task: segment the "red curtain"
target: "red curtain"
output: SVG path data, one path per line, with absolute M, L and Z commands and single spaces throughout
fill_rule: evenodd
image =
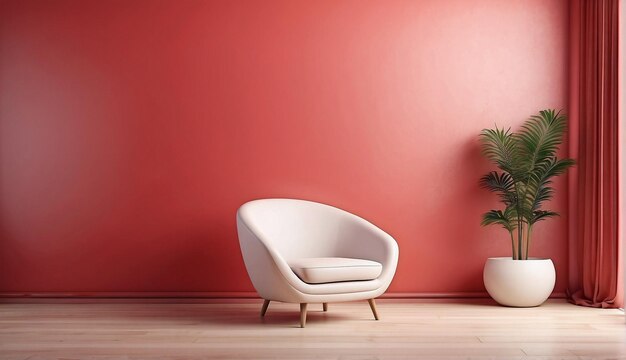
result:
M 571 254 L 570 300 L 575 304 L 594 307 L 613 308 L 622 306 L 621 263 L 619 236 L 618 161 L 619 148 L 618 143 L 619 118 L 618 69 L 618 34 L 619 0 L 578 0 L 571 2 L 571 63 L 570 76 L 571 80 L 570 117 L 570 153 L 578 162 L 577 169 L 570 175 L 570 228 Z

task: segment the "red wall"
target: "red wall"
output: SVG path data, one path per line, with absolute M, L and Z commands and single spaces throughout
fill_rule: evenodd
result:
M 479 227 L 481 213 L 497 204 L 495 196 L 478 188 L 478 178 L 490 168 L 479 152 L 476 134 L 495 123 L 515 127 L 540 108 L 567 108 L 567 58 L 568 4 L 564 1 L 296 1 L 15 1 L 0 2 L 0 292 L 244 292 L 252 290 L 239 251 L 235 225 L 235 210 L 247 200 L 264 197 L 290 197 L 310 199 L 332 204 L 365 217 L 392 234 L 400 245 L 401 259 L 391 292 L 453 293 L 483 291 L 482 267 L 487 257 L 508 255 L 510 250 L 506 232 Z M 558 276 L 556 291 L 563 292 L 567 282 L 567 211 L 565 179 L 557 181 L 561 192 L 552 206 L 564 216 L 537 226 L 533 254 L 555 260 Z

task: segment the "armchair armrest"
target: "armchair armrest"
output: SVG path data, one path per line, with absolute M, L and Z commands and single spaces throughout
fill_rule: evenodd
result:
M 383 269 L 381 274 L 378 279 L 384 283 L 390 283 L 396 271 L 399 254 L 399 249 L 397 243 L 394 238 L 376 226 L 366 220 L 355 215 L 347 213 L 347 217 L 343 223 L 342 229 L 339 235 L 340 239 L 340 246 L 338 250 L 338 256 L 365 259 L 376 261 L 383 265 Z

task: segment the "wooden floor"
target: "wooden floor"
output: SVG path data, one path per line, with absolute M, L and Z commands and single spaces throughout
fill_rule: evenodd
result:
M 382 320 L 374 321 L 367 302 L 329 304 L 328 312 L 322 312 L 321 304 L 310 304 L 306 329 L 299 328 L 299 305 L 271 303 L 264 319 L 259 316 L 262 301 L 244 300 L 236 303 L 121 303 L 61 304 L 57 303 L 13 304 L 0 303 L 0 359 L 185 359 L 192 358 L 215 359 L 430 359 L 626 359 L 626 325 L 622 311 L 585 308 L 568 304 L 561 300 L 552 300 L 538 308 L 523 309 L 499 307 L 486 300 L 441 301 L 397 300 L 378 300 L 378 309 Z

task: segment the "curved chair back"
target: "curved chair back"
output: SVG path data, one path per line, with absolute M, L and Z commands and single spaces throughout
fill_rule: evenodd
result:
M 347 223 L 344 219 L 353 215 L 339 209 L 326 205 L 309 201 L 290 199 L 262 199 L 246 203 L 240 208 L 239 213 L 240 218 L 251 231 L 260 235 L 267 246 L 275 249 L 287 261 L 295 258 L 308 257 L 321 257 L 336 256 L 341 249 L 341 236 L 346 230 Z

